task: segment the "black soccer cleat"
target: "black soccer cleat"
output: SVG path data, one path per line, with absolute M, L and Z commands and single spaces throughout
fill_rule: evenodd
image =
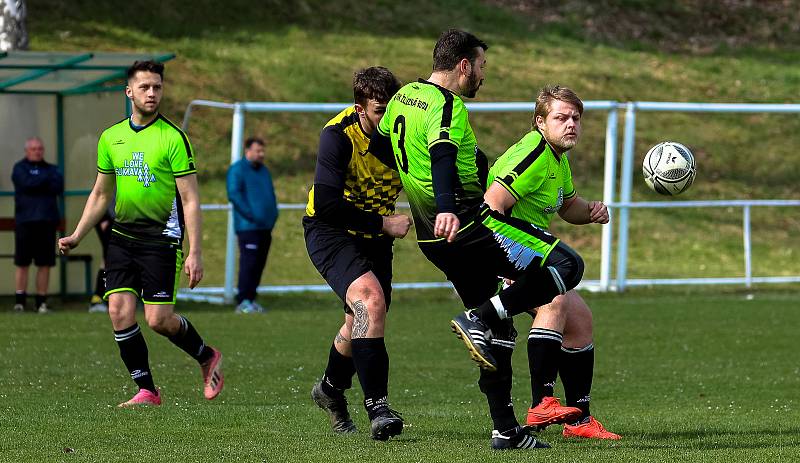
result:
M 387 407 L 380 411 L 371 421 L 371 437 L 376 440 L 383 441 L 387 441 L 391 437 L 401 434 L 403 429 L 403 420 L 399 413 Z
M 471 311 L 465 311 L 457 316 L 450 322 L 452 331 L 463 341 L 470 353 L 472 359 L 477 363 L 480 368 L 490 371 L 497 371 L 497 364 L 494 358 L 489 352 L 489 343 L 491 335 L 490 329 Z
M 349 414 L 346 399 L 343 394 L 341 398 L 335 398 L 328 395 L 322 390 L 321 381 L 312 386 L 311 397 L 317 405 L 327 413 L 331 422 L 332 430 L 336 433 L 342 434 L 349 433 L 355 433 L 357 430 Z
M 549 444 L 539 440 L 530 434 L 530 429 L 522 426 L 519 426 L 509 431 L 502 433 L 496 430 L 492 430 L 491 444 L 491 448 L 495 450 L 539 449 L 542 448 L 550 448 Z

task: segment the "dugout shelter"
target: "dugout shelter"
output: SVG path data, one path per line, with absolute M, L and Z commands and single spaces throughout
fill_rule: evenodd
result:
M 0 276 L 0 294 L 14 294 L 13 262 L 14 242 L 14 189 L 11 177 L 13 165 L 24 157 L 24 142 L 35 135 L 44 141 L 46 161 L 57 165 L 64 176 L 65 192 L 60 201 L 60 209 L 63 217 L 60 235 L 74 228 L 81 215 L 84 203 L 96 177 L 96 147 L 101 131 L 130 113 L 130 102 L 124 95 L 126 70 L 136 60 L 168 61 L 176 55 L 169 53 L 53 52 L 10 51 L 0 53 L 0 167 Z M 95 272 L 103 259 L 97 236 L 88 236 L 72 257 L 59 259 L 51 274 L 49 294 L 90 294 L 93 290 Z M 35 278 L 31 270 L 29 292 Z

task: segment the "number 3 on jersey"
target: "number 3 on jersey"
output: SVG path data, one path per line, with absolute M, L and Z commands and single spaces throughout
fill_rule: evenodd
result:
M 405 142 L 405 134 L 406 130 L 405 117 L 402 115 L 398 115 L 394 122 L 393 132 L 398 135 L 398 149 L 400 152 L 399 156 L 395 153 L 396 160 L 399 167 L 403 173 L 408 173 L 408 159 L 404 144 Z

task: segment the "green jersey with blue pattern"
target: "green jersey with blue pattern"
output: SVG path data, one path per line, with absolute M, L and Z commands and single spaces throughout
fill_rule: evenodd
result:
M 511 216 L 524 220 L 542 229 L 549 228 L 553 215 L 559 211 L 565 201 L 576 196 L 569 164 L 566 154 L 556 155 L 538 130 L 532 130 L 497 159 L 489 172 L 488 183 L 496 182 L 503 186 L 516 200 L 511 212 Z
M 379 133 L 390 138 L 402 183 L 412 209 L 418 240 L 423 241 L 437 240 L 433 233 L 433 229 L 437 212 L 432 179 L 430 149 L 441 143 L 448 143 L 457 147 L 455 192 L 456 213 L 462 221 L 461 227 L 465 228 L 464 218 L 471 220 L 483 200 L 484 191 L 478 176 L 476 163 L 477 141 L 469 122 L 467 109 L 459 96 L 444 88 L 421 79 L 403 86 L 390 101 L 378 127 Z
M 152 122 L 143 127 L 137 127 L 127 118 L 105 130 L 100 137 L 98 144 L 97 171 L 102 174 L 116 175 L 116 191 L 115 220 L 112 231 L 134 239 L 181 243 L 184 226 L 181 201 L 176 185 L 175 178 L 196 173 L 192 147 L 186 134 L 162 115 L 158 115 Z

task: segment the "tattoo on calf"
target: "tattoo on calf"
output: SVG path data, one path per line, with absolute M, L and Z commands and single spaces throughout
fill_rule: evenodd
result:
M 367 337 L 366 336 L 369 325 L 368 313 L 365 304 L 360 299 L 351 304 L 354 312 L 354 319 L 352 333 L 352 339 Z
M 341 333 L 337 333 L 335 339 L 334 338 L 334 343 L 338 344 L 351 342 L 350 341 L 350 340 L 344 337 Z

